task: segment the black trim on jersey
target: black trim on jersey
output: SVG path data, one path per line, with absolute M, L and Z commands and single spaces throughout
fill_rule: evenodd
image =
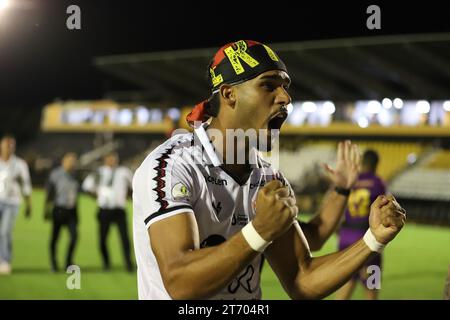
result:
M 193 210 L 191 206 L 189 205 L 179 205 L 181 206 L 177 206 L 162 210 L 160 210 L 154 213 L 149 216 L 144 220 L 145 224 L 146 224 L 153 219 L 161 215 L 166 214 L 172 212 L 176 210 L 183 209 L 189 209 Z
M 169 159 L 171 153 L 175 146 L 173 145 L 157 159 L 158 165 L 153 169 L 158 173 L 153 179 L 156 183 L 156 187 L 152 190 L 157 193 L 157 197 L 156 201 L 160 204 L 160 208 L 158 211 L 166 209 L 169 203 L 164 199 L 166 195 L 165 191 L 163 190 L 166 185 L 165 180 L 166 175 L 167 159 Z

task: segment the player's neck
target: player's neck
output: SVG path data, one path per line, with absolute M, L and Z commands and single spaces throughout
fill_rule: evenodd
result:
M 375 171 L 371 168 L 366 167 L 362 167 L 361 172 L 363 174 L 375 174 Z
M 212 137 L 211 142 L 223 163 L 222 168 L 229 173 L 234 177 L 240 177 L 239 180 L 245 180 L 237 182 L 244 183 L 246 182 L 252 170 L 252 168 L 249 162 L 249 156 L 248 145 L 239 146 L 235 143 L 230 144 L 233 149 L 233 161 L 230 163 L 226 162 L 230 160 L 227 156 L 226 129 L 217 118 L 213 118 L 210 125 L 209 124 L 208 130 L 213 129 L 221 131 L 221 138 L 217 139 L 217 136 Z M 245 155 L 244 163 L 239 163 L 237 159 L 241 159 L 237 156 L 243 154 Z
M 1 153 L 0 157 L 4 162 L 5 160 L 5 162 L 10 160 L 12 158 L 13 154 L 9 153 Z

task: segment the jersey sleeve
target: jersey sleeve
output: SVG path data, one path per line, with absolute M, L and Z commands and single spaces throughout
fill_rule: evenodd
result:
M 93 172 L 86 177 L 82 183 L 82 187 L 81 187 L 84 192 L 90 192 L 92 193 L 96 191 L 95 175 Z
M 133 173 L 130 169 L 125 167 L 124 169 L 124 173 L 127 185 L 127 188 L 131 188 L 132 187 L 132 183 Z
M 188 212 L 193 213 L 193 205 L 196 194 L 194 187 L 195 184 L 194 179 L 193 169 L 188 165 L 182 161 L 181 157 L 174 155 L 161 154 L 152 159 L 147 159 L 144 164 L 137 170 L 133 179 L 133 200 L 134 206 L 141 214 L 140 218 L 147 228 L 153 223 L 180 213 Z
M 55 169 L 53 170 L 52 170 L 47 181 L 46 180 L 45 188 L 47 193 L 47 197 L 52 200 L 53 200 L 54 196 L 55 185 L 56 173 Z
M 32 191 L 31 180 L 29 170 L 29 168 L 26 162 L 25 161 L 21 161 L 20 170 L 20 174 L 22 182 L 22 191 L 24 196 L 30 196 Z
M 376 196 L 383 195 L 387 195 L 388 193 L 388 191 L 385 182 L 380 178 L 378 179 L 377 188 L 377 192 Z

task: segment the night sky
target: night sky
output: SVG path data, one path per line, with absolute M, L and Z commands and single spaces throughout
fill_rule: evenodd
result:
M 247 2 L 244 6 L 241 1 L 176 1 L 111 1 L 92 0 L 88 1 L 38 0 L 8 0 L 14 2 L 30 2 L 33 8 L 12 10 L 0 17 L 0 107 L 41 107 L 55 98 L 68 99 L 100 98 L 106 89 L 127 89 L 129 85 L 109 78 L 92 67 L 92 58 L 101 55 L 206 47 L 218 47 L 225 43 L 243 38 L 253 39 L 268 43 L 284 41 L 296 41 L 342 37 L 389 34 L 449 31 L 450 12 L 444 5 L 445 1 L 408 2 L 404 1 L 393 1 L 396 5 L 379 2 L 382 13 L 382 30 L 370 31 L 366 28 L 366 8 L 371 2 L 354 1 L 314 2 L 302 1 L 300 6 L 292 1 L 264 1 Z M 82 31 L 69 31 L 66 27 L 66 7 L 71 4 L 78 4 L 81 9 Z

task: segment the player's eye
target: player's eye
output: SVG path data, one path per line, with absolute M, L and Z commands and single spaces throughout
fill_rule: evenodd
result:
M 274 91 L 276 89 L 276 85 L 270 82 L 263 82 L 262 85 L 262 87 L 268 91 Z

